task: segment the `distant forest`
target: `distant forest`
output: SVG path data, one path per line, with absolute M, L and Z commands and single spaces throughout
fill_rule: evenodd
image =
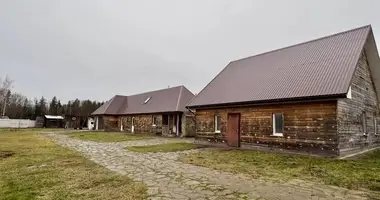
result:
M 49 101 L 43 97 L 39 99 L 35 98 L 33 100 L 20 93 L 12 92 L 12 81 L 8 76 L 2 80 L 0 76 L 0 116 L 7 116 L 11 119 L 36 119 L 37 116 L 50 115 L 62 115 L 85 116 L 89 115 L 105 102 L 100 102 L 88 100 L 81 100 L 77 99 L 69 101 L 66 103 L 62 102 L 54 96 L 50 101 Z

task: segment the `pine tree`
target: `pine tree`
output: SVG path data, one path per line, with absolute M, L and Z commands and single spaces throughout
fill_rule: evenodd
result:
M 42 96 L 38 103 L 38 104 L 40 111 L 40 116 L 48 114 L 47 113 L 47 109 L 48 111 L 47 106 L 47 104 L 46 99 Z
M 63 113 L 64 113 L 62 109 L 63 107 L 60 101 L 61 100 L 58 100 L 57 107 L 57 115 L 63 115 Z
M 35 117 L 41 116 L 41 112 L 39 106 L 38 101 L 35 97 L 34 102 L 34 113 Z
M 65 114 L 70 115 L 72 115 L 72 110 L 71 101 L 68 101 L 68 105 L 67 103 Z
M 53 115 L 57 115 L 58 114 L 57 105 L 57 99 L 55 96 L 51 99 L 53 100 L 50 102 L 49 110 L 49 114 Z

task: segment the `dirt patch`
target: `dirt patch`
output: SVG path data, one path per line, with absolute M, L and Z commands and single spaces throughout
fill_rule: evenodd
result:
M 4 159 L 10 157 L 14 155 L 14 152 L 10 151 L 0 151 L 0 159 Z

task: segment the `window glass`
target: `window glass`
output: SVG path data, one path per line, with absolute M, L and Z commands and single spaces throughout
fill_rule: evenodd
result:
M 144 102 L 144 104 L 148 103 L 148 101 L 153 97 L 148 97 Z
M 273 135 L 280 136 L 284 135 L 283 134 L 283 114 L 281 113 L 274 113 L 272 117 L 273 119 Z
M 157 117 L 153 116 L 152 123 L 154 125 L 156 125 L 156 118 Z
M 275 126 L 275 132 L 278 133 L 282 133 L 283 127 L 283 118 L 282 114 L 275 114 L 275 123 L 276 121 Z
M 215 126 L 215 132 L 220 132 L 221 128 L 221 116 L 216 115 L 215 118 L 214 124 Z

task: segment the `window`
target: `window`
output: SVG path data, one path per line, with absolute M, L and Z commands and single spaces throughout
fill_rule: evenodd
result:
M 367 132 L 367 123 L 366 116 L 366 112 L 363 112 L 362 115 L 362 123 L 363 133 L 366 134 Z
M 214 122 L 215 131 L 216 133 L 220 133 L 221 131 L 221 116 L 215 115 Z
M 273 136 L 283 136 L 283 114 L 281 113 L 274 113 L 272 117 L 273 119 Z
M 144 102 L 144 104 L 148 103 L 149 101 L 152 97 L 148 97 Z
M 162 115 L 162 125 L 169 125 L 169 118 L 168 120 L 169 116 L 170 115 Z
M 157 121 L 156 116 L 153 116 L 152 121 L 152 125 L 155 126 L 156 126 L 156 119 Z
M 374 128 L 374 132 L 376 136 L 377 133 L 377 117 L 375 113 L 373 118 L 374 122 L 373 121 Z

